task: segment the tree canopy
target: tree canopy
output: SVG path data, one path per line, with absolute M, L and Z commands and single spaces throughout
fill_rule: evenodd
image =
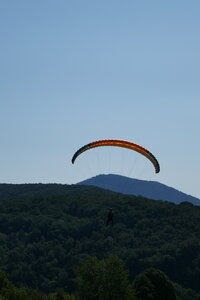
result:
M 179 294 L 183 295 L 187 289 L 191 289 L 193 293 L 198 293 L 200 284 L 200 207 L 187 203 L 176 205 L 172 203 L 147 199 L 140 197 L 122 195 L 92 187 L 80 186 L 73 186 L 45 185 L 32 185 L 8 186 L 4 191 L 0 189 L 0 269 L 6 272 L 8 277 L 17 288 L 27 287 L 33 289 L 38 289 L 45 293 L 53 293 L 59 289 L 63 289 L 65 293 L 73 293 L 76 289 L 75 279 L 77 275 L 76 270 L 82 260 L 88 255 L 106 263 L 106 259 L 113 255 L 122 260 L 130 283 L 141 273 L 150 268 L 158 269 L 166 274 L 168 278 L 179 286 Z M 106 226 L 107 210 L 110 206 L 114 210 L 114 227 Z

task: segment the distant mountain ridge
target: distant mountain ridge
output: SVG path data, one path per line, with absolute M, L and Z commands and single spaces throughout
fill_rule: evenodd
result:
M 82 181 L 76 184 L 83 185 L 90 185 L 121 193 L 125 194 L 134 195 L 138 196 L 139 195 L 152 199 L 157 200 L 161 200 L 175 203 L 176 204 L 187 201 L 195 205 L 200 205 L 200 199 L 184 193 L 173 188 L 155 181 L 150 181 L 140 180 L 118 175 L 109 174 L 107 175 L 99 175 L 86 180 Z

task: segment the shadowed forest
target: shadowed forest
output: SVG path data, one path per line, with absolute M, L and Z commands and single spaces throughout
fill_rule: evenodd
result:
M 120 194 L 88 186 L 49 184 L 32 184 L 18 185 L 0 184 L 0 299 L 100 299 L 104 300 L 133 299 L 141 300 L 156 299 L 170 299 L 191 300 L 200 299 L 200 207 L 187 202 L 177 205 L 167 202 Z M 114 212 L 114 226 L 106 226 L 107 209 L 112 207 Z

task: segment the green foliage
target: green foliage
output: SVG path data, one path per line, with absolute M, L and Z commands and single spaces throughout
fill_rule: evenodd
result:
M 25 298 L 26 293 L 25 292 L 23 289 L 17 289 L 8 279 L 5 273 L 1 271 L 0 272 L 0 300 L 24 300 Z
M 115 256 L 112 256 L 103 260 L 99 260 L 95 257 L 89 257 L 82 260 L 80 266 L 77 270 L 78 277 L 76 278 L 77 284 L 77 293 L 79 298 L 83 300 L 96 300 L 94 299 L 103 300 L 128 300 L 135 299 L 133 291 L 130 286 L 128 279 L 127 271 L 124 270 L 123 262 Z
M 152 268 L 146 270 L 142 273 L 137 276 L 136 277 L 133 285 L 136 292 L 136 295 L 139 300 L 177 300 L 175 288 L 173 284 L 164 273 L 159 270 L 157 270 Z
M 52 295 L 52 300 L 75 300 L 75 296 L 71 295 L 67 295 L 64 291 L 65 290 L 59 289 L 55 295 L 53 297 Z
M 73 295 L 69 295 L 67 294 L 62 290 L 61 289 L 57 291 L 54 295 L 45 295 L 43 292 L 36 290 L 24 288 L 16 288 L 11 281 L 9 281 L 5 273 L 5 272 L 0 271 L 0 300 L 75 300 L 75 298 Z
M 191 289 L 186 289 L 182 287 L 179 285 L 175 284 L 176 294 L 178 298 L 178 299 L 183 300 L 199 300 L 200 298 L 200 293 L 197 292 Z
M 5 272 L 0 271 L 0 291 L 2 291 L 4 289 L 8 289 L 12 287 L 12 285 L 10 281 L 8 280 L 6 275 Z
M 178 205 L 161 201 L 156 201 L 138 197 L 122 195 L 91 187 L 71 185 L 44 185 L 40 184 L 28 185 L 0 185 L 0 269 L 5 271 L 14 284 L 19 288 L 24 286 L 35 290 L 39 290 L 47 294 L 54 293 L 59 289 L 63 289 L 65 293 L 75 293 L 75 270 L 79 265 L 80 261 L 87 255 L 96 257 L 105 264 L 105 260 L 112 255 L 116 255 L 125 263 L 125 267 L 129 272 L 129 278 L 132 282 L 136 276 L 148 268 L 154 268 L 159 269 L 167 275 L 170 279 L 183 287 L 182 296 L 189 289 L 195 290 L 195 295 L 199 293 L 200 281 L 200 228 L 199 223 L 200 207 L 185 203 Z M 114 227 L 105 226 L 108 206 L 114 209 Z M 38 299 L 45 296 L 38 292 Z

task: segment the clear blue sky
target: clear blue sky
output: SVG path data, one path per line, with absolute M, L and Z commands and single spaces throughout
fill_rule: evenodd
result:
M 32 1 L 22 0 L 1 0 L 0 5 L 0 135 L 1 142 L 0 183 L 33 183 L 41 182 L 74 183 L 92 176 L 86 170 L 83 161 L 90 155 L 90 164 L 96 168 L 92 151 L 76 161 L 76 166 L 71 164 L 71 157 L 79 147 L 97 139 L 112 138 L 124 139 L 137 143 L 150 150 L 160 162 L 161 170 L 160 174 L 154 174 L 153 168 L 150 176 L 144 171 L 141 176 L 134 173 L 130 176 L 142 179 L 155 180 L 200 198 L 200 141 L 199 137 L 200 125 L 200 0 L 185 1 L 181 0 L 156 1 L 112 0 L 57 0 L 36 0 Z M 96 171 L 104 173 L 103 156 L 101 156 Z M 136 163 L 135 170 L 141 164 Z

